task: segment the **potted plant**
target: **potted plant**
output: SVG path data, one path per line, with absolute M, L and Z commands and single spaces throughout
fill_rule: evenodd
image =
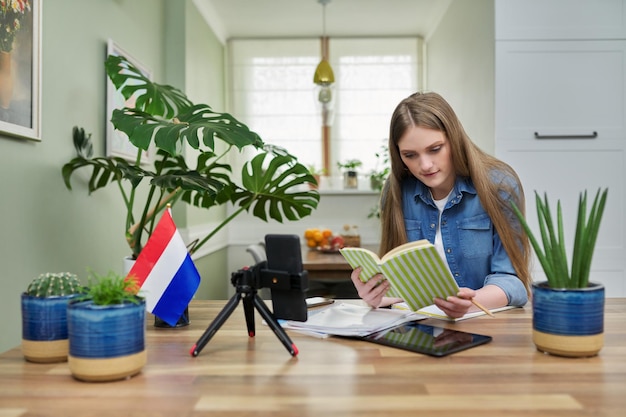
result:
M 309 188 L 312 189 L 318 189 L 320 182 L 322 176 L 326 175 L 326 170 L 323 168 L 318 168 L 314 165 L 309 165 L 307 168 L 313 177 L 315 181 L 310 183 L 309 184 Z
M 533 283 L 532 288 L 533 320 L 533 342 L 540 351 L 562 356 L 594 356 L 601 350 L 604 342 L 603 330 L 604 316 L 604 285 L 589 281 L 592 258 L 608 192 L 598 189 L 589 212 L 587 216 L 587 191 L 582 192 L 579 197 L 578 210 L 571 265 L 568 265 L 566 245 L 563 228 L 563 219 L 560 201 L 557 202 L 556 223 L 552 217 L 547 195 L 543 199 L 535 192 L 541 242 L 533 235 L 520 209 L 512 202 L 514 211 L 528 237 L 546 276 L 547 281 Z
M 358 174 L 357 170 L 362 164 L 361 160 L 355 159 L 351 159 L 343 162 L 338 162 L 337 164 L 339 168 L 343 170 L 344 182 L 344 188 L 349 189 L 353 189 L 358 188 Z
M 387 178 L 390 172 L 389 157 L 389 151 L 387 145 L 382 145 L 379 151 L 375 153 L 376 161 L 375 168 L 371 170 L 369 175 L 370 181 L 370 186 L 372 190 L 381 192 L 383 187 L 384 182 Z
M 383 144 L 378 152 L 375 153 L 376 161 L 375 168 L 371 171 L 369 176 L 371 189 L 375 191 L 382 192 L 384 184 L 390 173 L 389 156 L 389 149 L 387 145 Z M 377 203 L 370 211 L 367 217 L 370 218 L 380 218 L 380 207 Z
M 284 149 L 264 143 L 258 135 L 228 113 L 217 113 L 205 104 L 194 104 L 179 90 L 171 86 L 158 84 L 148 79 L 124 57 L 111 55 L 107 58 L 105 65 L 108 76 L 125 99 L 134 98 L 135 107 L 114 110 L 111 121 L 116 129 L 125 133 L 137 150 L 136 159 L 131 162 L 119 157 L 94 157 L 91 137 L 82 128 L 74 127 L 73 138 L 77 156 L 63 166 L 62 173 L 66 188 L 71 189 L 70 179 L 74 172 L 86 167 L 92 167 L 87 189 L 90 193 L 112 184 L 118 189 L 126 210 L 124 231 L 133 259 L 137 257 L 151 233 L 159 215 L 168 204 L 172 206 L 181 201 L 206 209 L 226 204 L 233 204 L 236 210 L 189 249 L 192 254 L 239 214 L 246 211 L 265 221 L 271 218 L 279 222 L 298 220 L 311 214 L 319 202 L 319 193 L 314 190 L 302 191 L 300 185 L 315 182 L 308 169 Z M 256 155 L 244 164 L 237 179 L 232 174 L 233 169 L 228 161 L 230 154 L 247 150 Z M 197 151 L 196 166 L 191 168 L 179 151 L 187 145 Z M 156 147 L 156 159 L 147 165 L 142 154 L 152 147 Z M 140 184 L 147 188 L 147 193 L 138 193 Z M 140 195 L 146 195 L 140 202 Z
M 83 287 L 76 275 L 66 272 L 60 273 L 44 273 L 35 278 L 29 285 L 27 289 L 21 296 L 22 334 L 22 353 L 27 361 L 42 363 L 62 362 L 67 360 L 68 352 L 67 305 L 69 300 L 83 292 Z
M 67 315 L 69 347 L 68 364 L 72 375 L 77 379 L 87 381 L 108 381 L 126 378 L 139 373 L 147 361 L 145 346 L 145 300 L 137 294 L 139 287 L 132 277 L 124 277 L 113 272 L 101 276 L 96 274 L 89 277 L 89 282 L 84 295 L 73 300 L 68 304 Z

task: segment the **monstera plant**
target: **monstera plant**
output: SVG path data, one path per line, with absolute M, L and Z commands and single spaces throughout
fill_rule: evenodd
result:
M 298 220 L 311 214 L 319 202 L 319 193 L 307 187 L 314 180 L 311 172 L 286 150 L 267 144 L 244 124 L 229 114 L 215 112 L 209 105 L 192 103 L 183 92 L 171 86 L 158 84 L 147 78 L 123 56 L 110 55 L 105 62 L 106 74 L 128 102 L 134 102 L 134 106 L 114 110 L 111 121 L 116 129 L 124 133 L 137 150 L 136 159 L 132 162 L 116 156 L 94 157 L 91 136 L 78 126 L 74 128 L 73 137 L 77 156 L 63 166 L 62 173 L 66 188 L 71 189 L 71 175 L 83 167 L 92 167 L 87 189 L 90 193 L 112 184 L 118 188 L 126 208 L 125 230 L 126 239 L 136 259 L 163 209 L 180 201 L 205 209 L 231 203 L 235 208 L 232 213 L 191 248 L 190 252 L 196 251 L 221 229 L 238 215 L 246 211 L 265 221 L 271 218 L 279 222 Z M 235 178 L 229 159 L 230 154 L 250 149 L 251 158 L 244 163 L 240 175 Z M 195 167 L 189 167 L 181 149 L 192 147 L 197 155 Z M 157 150 L 153 162 L 147 164 L 145 154 L 150 149 Z M 147 187 L 145 192 L 139 192 L 140 186 Z

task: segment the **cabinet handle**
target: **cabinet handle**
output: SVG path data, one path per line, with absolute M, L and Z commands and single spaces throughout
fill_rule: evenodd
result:
M 594 130 L 592 134 L 582 135 L 542 135 L 537 132 L 533 132 L 536 139 L 592 139 L 597 137 L 598 135 L 599 134 L 595 131 Z

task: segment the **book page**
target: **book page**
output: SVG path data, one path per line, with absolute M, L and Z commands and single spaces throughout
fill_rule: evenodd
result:
M 416 241 L 408 242 L 393 249 L 388 252 L 381 258 L 381 262 L 384 262 L 391 257 L 401 252 L 415 248 L 430 246 L 433 246 L 427 239 L 423 239 Z
M 474 311 L 466 313 L 465 315 L 459 318 L 453 318 L 448 316 L 439 308 L 434 304 L 423 308 L 416 312 L 419 314 L 422 314 L 434 318 L 454 322 L 468 319 L 481 316 L 486 315 L 486 313 L 482 311 Z M 490 309 L 491 313 L 496 313 L 502 311 L 517 308 L 516 306 L 506 306 L 502 307 Z

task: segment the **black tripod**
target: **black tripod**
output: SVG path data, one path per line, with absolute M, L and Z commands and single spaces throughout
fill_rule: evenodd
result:
M 255 337 L 255 330 L 254 307 L 256 309 L 274 332 L 278 338 L 292 356 L 298 355 L 298 350 L 285 331 L 280 325 L 272 313 L 257 292 L 258 287 L 257 282 L 260 282 L 262 272 L 271 273 L 271 281 L 277 283 L 281 281 L 290 280 L 292 278 L 289 274 L 273 271 L 265 270 L 261 271 L 261 267 L 265 266 L 267 262 L 262 262 L 251 269 L 247 267 L 232 274 L 231 281 L 236 288 L 236 294 L 229 300 L 224 308 L 216 317 L 190 351 L 191 356 L 196 357 L 213 336 L 230 316 L 241 300 L 243 303 L 244 311 L 249 337 Z

